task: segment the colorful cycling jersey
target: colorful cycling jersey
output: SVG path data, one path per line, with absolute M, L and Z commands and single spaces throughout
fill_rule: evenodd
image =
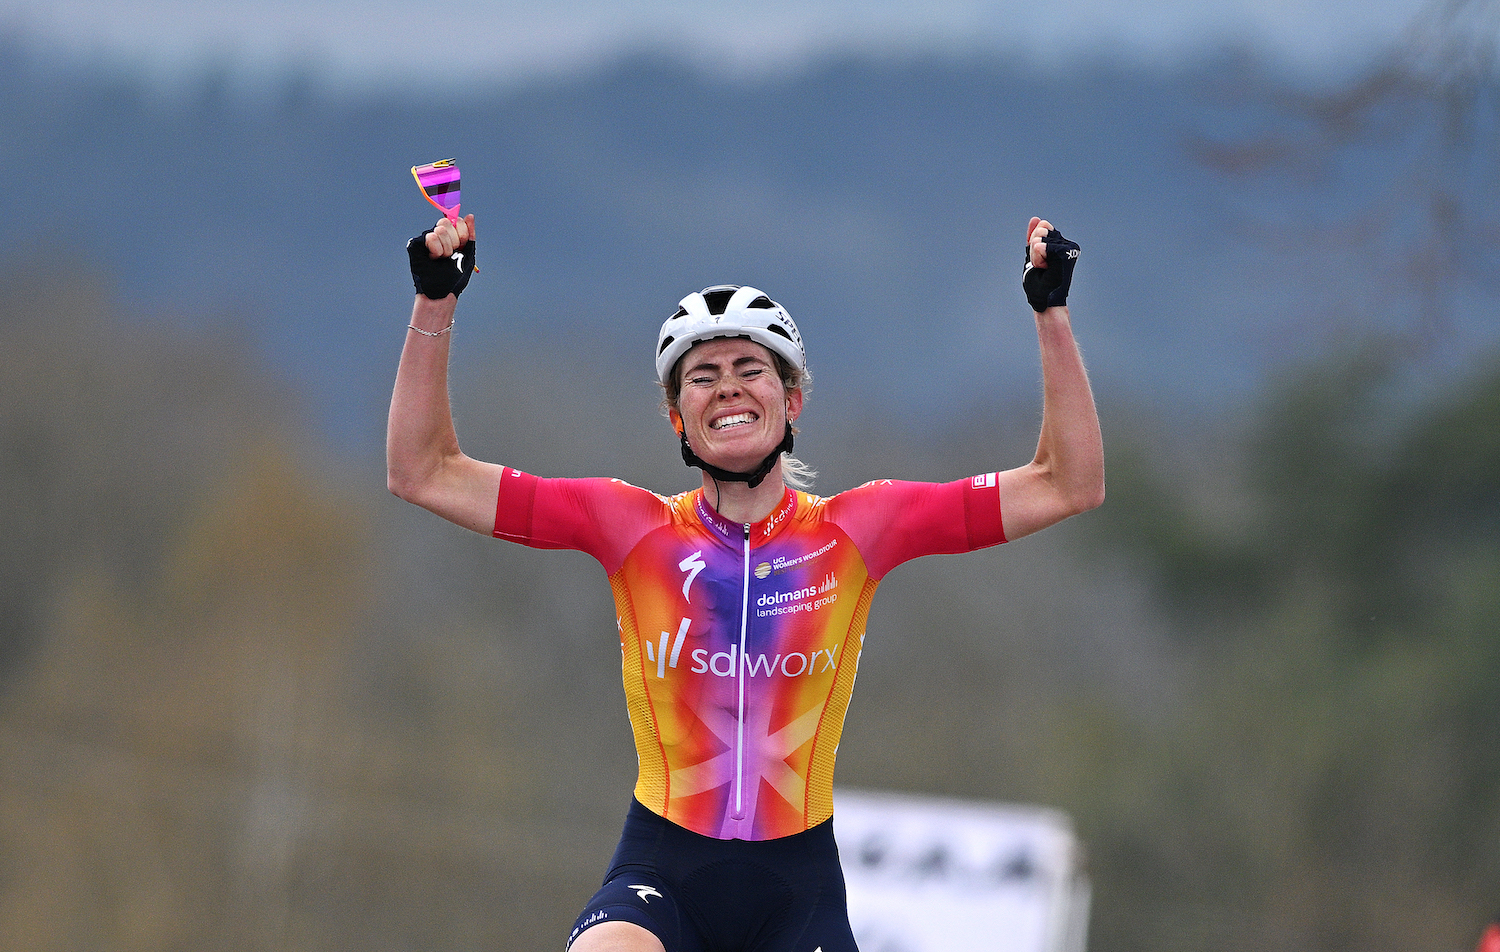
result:
M 776 510 L 758 524 L 729 523 L 709 506 L 701 489 L 668 498 L 609 479 L 542 479 L 507 467 L 501 479 L 494 536 L 536 547 L 580 549 L 598 559 L 608 574 L 616 606 L 625 693 L 640 765 L 635 797 L 647 808 L 682 827 L 719 839 L 767 840 L 807 830 L 831 816 L 835 756 L 861 653 L 868 609 L 879 581 L 896 565 L 921 555 L 964 552 L 1004 542 L 995 473 L 943 484 L 881 480 L 826 498 L 788 489 Z

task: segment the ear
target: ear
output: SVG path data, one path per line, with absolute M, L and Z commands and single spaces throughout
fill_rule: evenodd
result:
M 671 407 L 668 412 L 669 418 L 676 433 L 679 437 L 684 436 L 684 424 L 681 415 L 675 407 Z
M 804 401 L 803 392 L 800 387 L 787 393 L 787 416 L 788 422 L 794 422 L 800 415 L 803 409 L 803 403 Z

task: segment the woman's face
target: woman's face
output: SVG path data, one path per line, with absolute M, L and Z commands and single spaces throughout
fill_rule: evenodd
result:
M 770 350 L 746 338 L 726 338 L 702 342 L 688 351 L 680 361 L 677 370 L 681 391 L 673 417 L 696 454 L 711 465 L 737 472 L 752 470 L 781 443 L 787 423 L 801 414 L 802 398 L 801 390 L 786 391 L 777 371 Z

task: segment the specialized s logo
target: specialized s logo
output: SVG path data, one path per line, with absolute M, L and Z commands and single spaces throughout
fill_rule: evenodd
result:
M 626 887 L 636 891 L 639 897 L 643 902 L 649 903 L 649 897 L 662 897 L 663 895 L 653 887 L 646 885 L 631 885 Z
M 689 588 L 699 573 L 706 569 L 706 564 L 702 558 L 702 550 L 700 549 L 687 557 L 679 563 L 679 569 L 688 574 L 682 588 L 684 599 L 691 603 Z

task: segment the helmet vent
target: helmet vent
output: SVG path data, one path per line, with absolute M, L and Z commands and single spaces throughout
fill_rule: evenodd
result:
M 702 293 L 710 314 L 715 315 L 722 315 L 725 311 L 728 301 L 738 289 L 730 287 L 708 289 Z
M 766 295 L 761 295 L 749 303 L 747 307 L 751 308 L 768 309 L 772 309 L 776 306 L 774 302 L 770 300 Z
M 675 337 L 669 336 L 662 340 L 659 346 L 658 355 L 665 352 L 675 339 Z
M 668 319 L 675 319 L 680 317 L 684 317 L 688 315 L 686 308 L 681 307 Z
M 765 328 L 766 331 L 780 335 L 788 340 L 792 340 L 791 336 L 787 330 L 778 324 L 772 323 Z

